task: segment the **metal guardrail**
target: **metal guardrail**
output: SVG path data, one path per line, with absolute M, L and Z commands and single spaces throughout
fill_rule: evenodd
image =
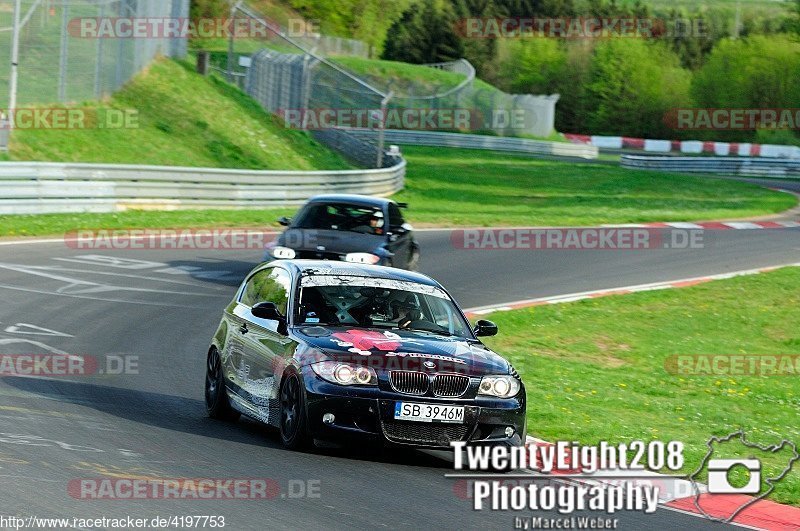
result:
M 452 133 L 400 130 L 385 130 L 385 142 L 403 145 L 411 145 L 504 151 L 529 154 L 596 159 L 598 155 L 598 147 L 576 144 L 533 140 L 521 138 Z M 363 129 L 347 129 L 349 133 L 368 141 L 372 141 L 377 138 L 378 132 L 373 130 Z
M 401 159 L 394 167 L 379 169 L 331 171 L 265 171 L 180 167 L 67 163 L 17 162 L 0 162 L 0 214 L 27 214 L 85 212 L 113 212 L 132 208 L 149 209 L 222 208 L 258 208 L 301 204 L 310 197 L 322 193 L 354 193 L 384 196 L 400 190 L 404 184 L 407 162 Z
M 622 155 L 621 160 L 622 167 L 633 169 L 641 169 L 688 173 L 705 173 L 742 176 L 772 177 L 779 178 L 800 178 L 800 159 L 750 158 L 712 157 L 671 157 L 628 155 Z

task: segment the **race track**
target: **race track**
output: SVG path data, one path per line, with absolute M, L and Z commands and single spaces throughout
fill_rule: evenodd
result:
M 394 454 L 355 448 L 307 454 L 282 450 L 275 433 L 247 420 L 230 425 L 205 418 L 203 402 L 204 359 L 210 336 L 241 277 L 261 258 L 258 251 L 137 251 L 89 252 L 70 249 L 62 242 L 0 246 L 0 340 L 4 354 L 65 353 L 82 356 L 138 356 L 138 374 L 44 379 L 0 378 L 0 493 L 3 515 L 54 517 L 224 515 L 228 529 L 325 528 L 511 528 L 515 512 L 474 512 L 453 479 L 445 478 L 451 463 L 433 453 L 409 452 Z M 421 232 L 422 270 L 444 283 L 464 307 L 727 272 L 800 261 L 800 229 L 706 231 L 704 249 L 621 251 L 470 251 L 453 249 L 448 231 Z M 68 489 L 71 480 L 104 476 L 154 478 L 270 478 L 282 491 L 271 500 L 106 501 L 73 499 Z M 726 526 L 660 508 L 654 515 L 618 514 L 621 529 L 720 529 Z M 319 497 L 291 497 L 289 489 L 310 483 L 319 488 Z

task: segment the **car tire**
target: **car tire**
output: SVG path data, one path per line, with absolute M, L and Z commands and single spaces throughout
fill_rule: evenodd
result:
M 236 421 L 240 417 L 240 413 L 231 408 L 225 385 L 220 354 L 216 347 L 212 347 L 209 351 L 207 358 L 207 365 L 205 389 L 205 401 L 208 416 L 217 420 Z
M 280 436 L 282 444 L 287 448 L 293 450 L 301 450 L 308 447 L 310 441 L 307 430 L 308 426 L 301 380 L 296 373 L 289 373 L 285 378 L 281 386 L 279 395 L 280 399 Z

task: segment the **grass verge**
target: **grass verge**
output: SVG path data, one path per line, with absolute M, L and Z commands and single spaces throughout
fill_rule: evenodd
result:
M 686 443 L 684 472 L 692 473 L 706 454 L 705 442 L 713 435 L 724 436 L 742 428 L 752 442 L 776 444 L 785 438 L 800 444 L 800 428 L 797 421 L 800 404 L 800 284 L 800 268 L 785 268 L 772 273 L 717 281 L 685 289 L 639 293 L 493 314 L 488 317 L 498 324 L 501 334 L 486 343 L 510 359 L 527 386 L 529 432 L 547 440 L 562 440 L 593 444 L 603 440 L 618 443 L 633 440 L 679 440 Z M 794 374 L 779 376 L 750 376 L 723 374 L 708 376 L 683 376 L 670 373 L 666 368 L 672 355 L 795 355 Z M 793 472 L 777 485 L 770 499 L 800 506 L 800 463 L 796 463 Z M 763 478 L 776 472 L 788 462 L 788 451 L 769 456 L 758 452 L 764 463 Z M 734 446 L 720 448 L 716 457 L 743 457 Z
M 396 199 L 410 203 L 408 215 L 412 223 L 422 226 L 583 226 L 607 223 L 631 223 L 653 221 L 676 221 L 742 218 L 781 212 L 797 204 L 793 196 L 738 182 L 662 173 L 627 170 L 614 166 L 541 160 L 517 155 L 455 149 L 410 147 L 404 149 L 409 165 L 406 189 L 396 195 Z M 60 234 L 66 231 L 84 229 L 140 228 L 277 227 L 273 221 L 281 215 L 292 215 L 295 208 L 251 210 L 130 211 L 111 214 L 65 214 L 18 216 L 0 216 L 0 236 L 34 236 Z
M 781 212 L 794 206 L 798 202 L 793 196 L 738 182 L 659 172 L 628 170 L 616 166 L 550 161 L 517 155 L 471 150 L 413 147 L 404 147 L 404 152 L 409 162 L 407 188 L 396 197 L 411 204 L 409 215 L 415 223 L 451 226 L 511 226 L 594 225 L 606 223 L 635 223 L 653 221 L 678 221 L 744 218 Z
M 104 128 L 61 130 L 28 129 L 14 131 L 11 143 L 11 159 L 30 161 L 96 162 L 232 168 L 308 170 L 331 169 L 346 169 L 351 167 L 342 157 L 314 141 L 307 132 L 286 129 L 279 119 L 265 112 L 255 100 L 216 77 L 205 78 L 193 72 L 189 64 L 164 59 L 155 62 L 106 102 L 84 104 L 83 108 L 130 109 L 138 111 L 137 127 L 113 129 Z

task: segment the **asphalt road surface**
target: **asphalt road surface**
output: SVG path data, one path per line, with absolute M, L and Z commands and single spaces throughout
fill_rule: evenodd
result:
M 241 278 L 261 258 L 259 251 L 79 251 L 58 242 L 0 246 L 0 343 L 4 354 L 65 353 L 98 359 L 100 375 L 45 379 L 0 377 L 0 515 L 51 517 L 143 517 L 190 515 L 224 516 L 228 529 L 325 528 L 512 528 L 514 517 L 531 513 L 474 511 L 454 480 L 443 477 L 452 469 L 448 459 L 422 452 L 385 452 L 364 448 L 298 453 L 283 450 L 274 432 L 246 419 L 230 425 L 205 418 L 203 402 L 204 359 L 210 336 Z M 725 272 L 800 261 L 800 229 L 706 232 L 703 249 L 620 251 L 481 251 L 453 249 L 448 231 L 420 233 L 423 271 L 442 281 L 465 307 Z M 75 480 L 100 477 L 137 478 L 268 478 L 281 489 L 270 500 L 82 500 L 73 498 Z M 617 513 L 620 529 L 720 529 L 726 526 L 660 508 L 655 514 Z M 114 375 L 126 359 L 129 374 Z

